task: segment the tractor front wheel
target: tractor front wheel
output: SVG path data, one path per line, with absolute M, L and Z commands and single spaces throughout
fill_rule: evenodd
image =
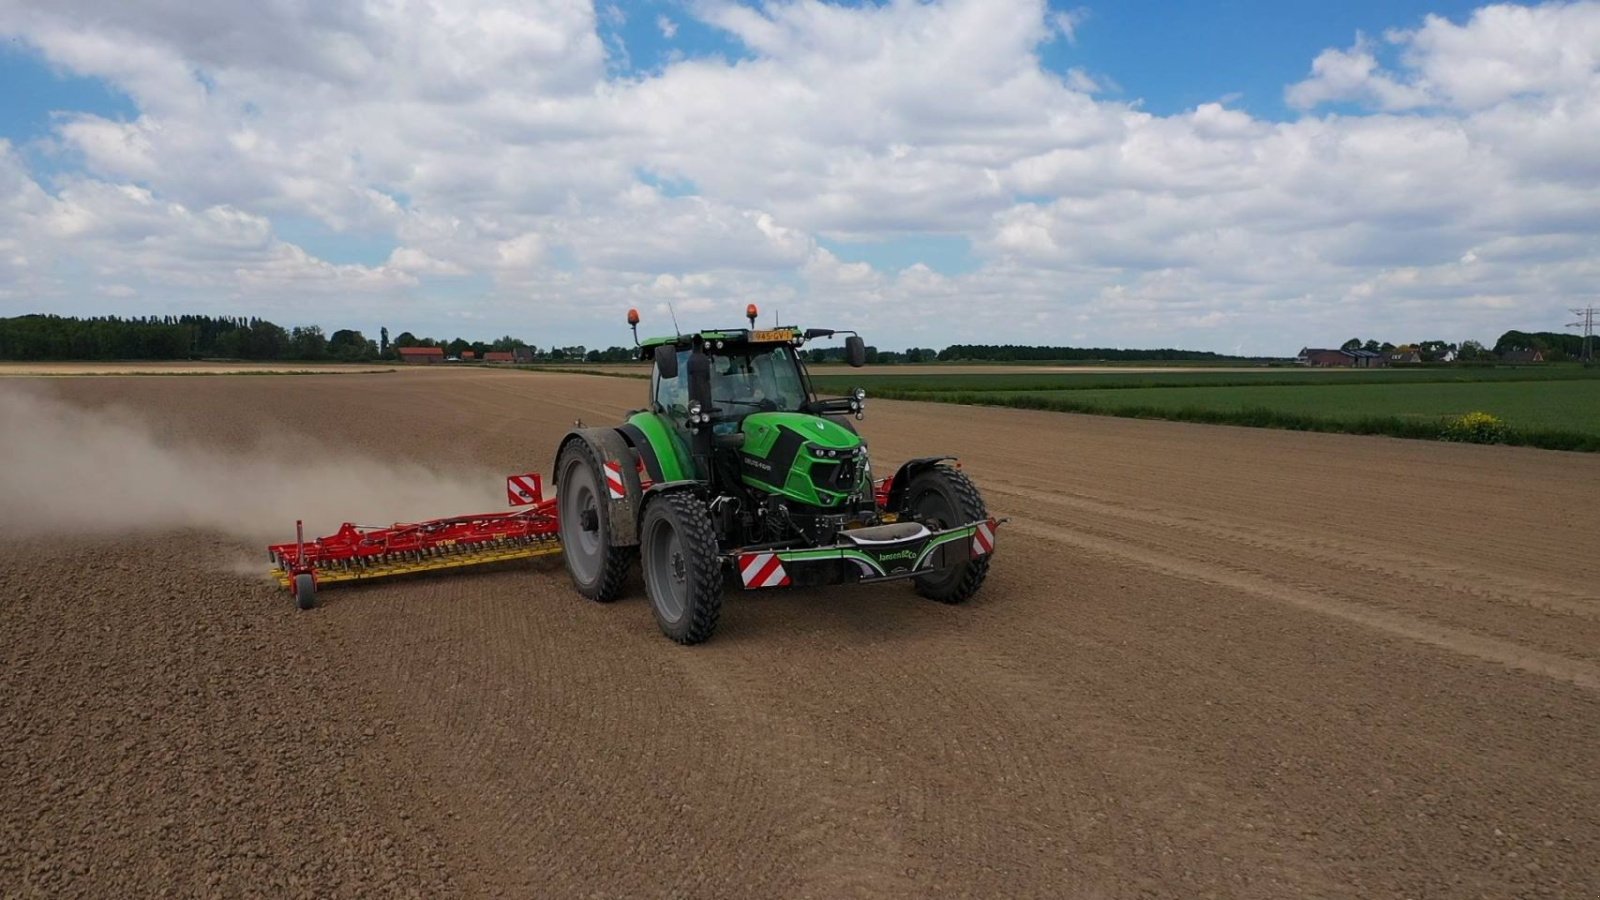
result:
M 940 464 L 922 470 L 911 481 L 907 491 L 905 508 L 910 517 L 926 523 L 937 530 L 964 525 L 989 518 L 985 505 L 976 487 L 964 473 L 948 465 Z M 941 603 L 955 604 L 964 602 L 978 591 L 986 577 L 991 556 L 986 555 L 943 569 L 913 578 L 916 591 L 923 596 Z
M 562 451 L 557 462 L 557 515 L 565 565 L 579 594 L 598 602 L 611 602 L 620 596 L 636 548 L 617 545 L 611 541 L 609 497 L 598 460 L 585 442 L 573 439 Z
M 657 623 L 665 635 L 682 644 L 697 644 L 709 638 L 716 627 L 722 604 L 723 582 L 718 556 L 718 542 L 706 504 L 691 492 L 675 491 L 653 497 L 645 510 L 641 531 L 642 570 Z

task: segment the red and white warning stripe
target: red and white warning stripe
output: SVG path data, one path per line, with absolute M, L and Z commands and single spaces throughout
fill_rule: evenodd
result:
M 538 474 L 530 473 L 519 475 L 508 476 L 507 485 L 508 503 L 512 506 L 527 505 L 542 502 L 542 477 Z
M 971 556 L 977 557 L 992 553 L 994 548 L 994 534 L 997 523 L 992 519 L 980 523 L 976 526 L 971 548 Z
M 621 463 L 613 461 L 606 461 L 603 467 L 609 495 L 612 500 L 620 500 L 626 497 L 626 489 L 623 480 Z
M 776 553 L 749 553 L 740 555 L 739 566 L 743 586 L 747 589 L 788 586 L 790 581 L 780 559 Z

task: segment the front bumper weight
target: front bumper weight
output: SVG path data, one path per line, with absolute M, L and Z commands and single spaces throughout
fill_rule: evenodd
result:
M 740 550 L 725 557 L 738 574 L 744 589 L 894 581 L 948 568 L 994 553 L 996 531 L 1003 520 L 992 518 L 934 532 L 913 522 L 843 533 L 841 542 L 827 547 L 795 549 Z

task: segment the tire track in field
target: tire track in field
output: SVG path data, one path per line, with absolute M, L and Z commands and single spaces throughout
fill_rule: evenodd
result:
M 1600 692 L 1600 667 L 1557 654 L 1532 649 L 1517 643 L 1487 637 L 1450 626 L 1424 621 L 1415 617 L 1350 601 L 1334 593 L 1293 587 L 1254 569 L 1154 550 L 1086 533 L 1081 525 L 1063 522 L 1017 521 L 1006 527 L 1050 542 L 1132 561 L 1147 569 L 1180 578 L 1226 587 L 1336 618 L 1496 664 L 1571 683 L 1593 692 Z
M 1105 502 L 1087 496 L 1065 494 L 1043 482 L 990 478 L 985 483 L 991 493 L 1015 498 L 1010 505 L 1021 507 L 1039 504 L 1076 511 L 1098 522 L 1113 518 L 1140 524 L 1157 526 L 1255 549 L 1288 554 L 1331 567 L 1355 569 L 1395 581 L 1407 581 L 1422 587 L 1443 589 L 1496 603 L 1580 618 L 1600 624 L 1600 596 L 1555 588 L 1546 581 L 1506 575 L 1428 555 L 1396 552 L 1386 546 L 1341 538 L 1336 532 L 1313 535 L 1286 532 L 1282 527 L 1264 528 L 1224 521 L 1217 517 L 1174 516 Z

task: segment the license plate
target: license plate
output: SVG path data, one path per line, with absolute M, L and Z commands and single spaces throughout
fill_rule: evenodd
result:
M 751 332 L 750 338 L 751 342 L 785 342 L 793 339 L 795 332 L 789 329 L 775 329 L 773 330 L 758 330 Z

